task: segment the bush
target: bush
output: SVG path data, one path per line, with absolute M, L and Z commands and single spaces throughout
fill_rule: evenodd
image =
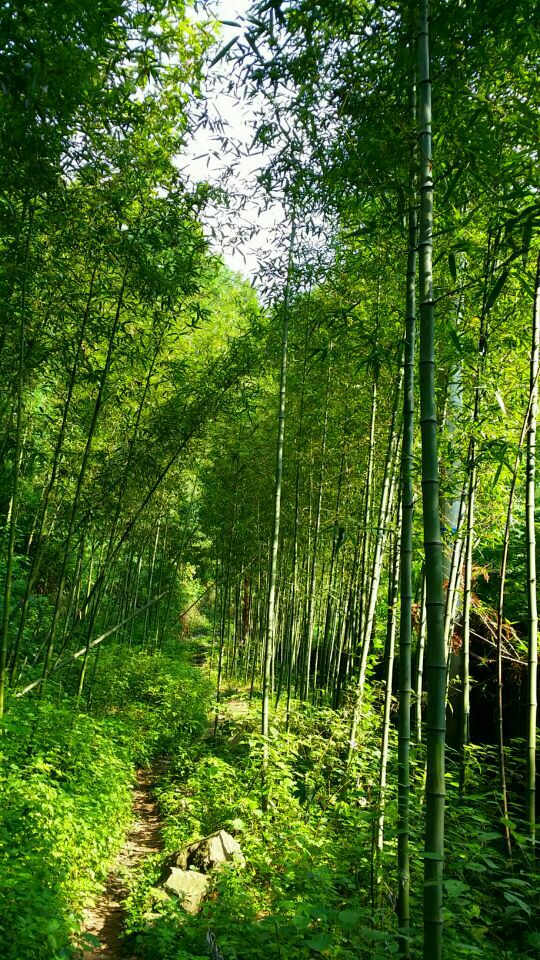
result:
M 379 724 L 376 713 L 366 709 L 354 768 L 346 771 L 347 716 L 331 710 L 296 704 L 288 734 L 275 719 L 266 781 L 269 798 L 268 814 L 261 811 L 262 742 L 257 733 L 258 717 L 220 725 L 216 739 L 209 738 L 201 749 L 191 748 L 179 755 L 161 784 L 159 800 L 165 821 L 165 850 L 172 852 L 221 826 L 238 837 L 247 860 L 246 870 L 226 869 L 213 875 L 211 892 L 199 915 L 188 917 L 176 903 L 154 902 L 152 892 L 160 871 L 158 862 L 141 877 L 133 890 L 130 906 L 130 927 L 137 935 L 137 955 L 148 960 L 183 960 L 208 956 L 207 933 L 212 930 L 226 960 L 302 960 L 319 955 L 337 960 L 377 960 L 398 954 L 398 934 L 395 911 L 397 878 L 396 731 L 392 730 L 385 813 L 385 844 L 379 871 L 376 867 L 376 834 L 378 811 Z M 494 759 L 485 751 L 471 747 L 470 770 L 467 795 L 460 798 L 456 759 L 449 756 L 448 775 L 445 956 L 462 960 L 473 955 L 492 960 L 533 956 L 536 934 L 530 928 L 535 897 L 532 878 L 518 844 L 514 864 L 509 866 L 502 847 Z M 412 955 L 421 953 L 424 748 L 416 746 L 412 764 L 411 833 Z
M 102 652 L 95 682 L 92 714 L 82 712 L 75 700 L 67 696 L 54 703 L 50 690 L 41 700 L 28 698 L 12 701 L 4 719 L 3 764 L 0 776 L 0 956 L 5 960 L 54 960 L 73 955 L 72 943 L 79 937 L 83 908 L 96 897 L 124 839 L 131 816 L 131 788 L 135 767 L 150 763 L 154 758 L 177 753 L 206 727 L 206 685 L 199 671 L 163 654 L 152 657 L 132 649 Z
M 132 762 L 128 751 L 111 738 L 111 723 L 81 714 L 73 715 L 70 703 L 54 704 L 44 700 L 39 702 L 19 701 L 7 716 L 3 773 L 0 779 L 0 941 L 4 960 L 48 960 L 69 955 L 69 938 L 79 930 L 83 906 L 96 892 L 122 842 L 131 811 L 130 783 L 132 778 Z

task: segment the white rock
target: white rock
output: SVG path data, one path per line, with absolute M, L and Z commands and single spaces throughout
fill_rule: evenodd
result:
M 187 913 L 194 914 L 199 912 L 209 884 L 209 877 L 194 870 L 183 870 L 176 867 L 172 867 L 168 876 L 164 881 L 162 885 L 165 891 L 178 897 Z

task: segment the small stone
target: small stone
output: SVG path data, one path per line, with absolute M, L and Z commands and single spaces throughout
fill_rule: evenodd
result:
M 194 867 L 199 871 L 205 874 L 227 862 L 231 862 L 243 868 L 246 862 L 239 843 L 228 833 L 224 830 L 220 830 L 191 844 L 183 850 L 171 855 L 166 861 L 166 865 L 170 867 L 176 867 L 186 871 L 189 867 Z
M 181 901 L 182 906 L 187 913 L 194 914 L 199 912 L 209 884 L 209 878 L 201 873 L 193 870 L 183 870 L 176 867 L 172 867 L 168 876 L 164 881 L 162 885 L 165 892 L 177 896 Z

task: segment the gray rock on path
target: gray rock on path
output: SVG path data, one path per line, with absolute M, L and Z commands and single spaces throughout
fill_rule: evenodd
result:
M 179 897 L 186 912 L 195 914 L 199 912 L 210 882 L 209 873 L 228 862 L 244 867 L 245 861 L 240 845 L 230 834 L 223 830 L 220 830 L 191 844 L 187 848 L 171 855 L 165 862 L 160 886 L 167 896 L 173 895 Z
M 243 868 L 246 862 L 239 844 L 231 835 L 224 830 L 220 830 L 191 844 L 183 850 L 170 856 L 166 862 L 166 866 L 173 868 L 178 868 L 185 871 L 192 867 L 204 874 L 207 874 L 224 863 L 231 862 Z
M 210 881 L 208 876 L 193 870 L 184 870 L 176 867 L 172 867 L 168 876 L 162 884 L 163 888 L 168 894 L 172 894 L 178 897 L 187 913 L 194 914 L 199 912 Z

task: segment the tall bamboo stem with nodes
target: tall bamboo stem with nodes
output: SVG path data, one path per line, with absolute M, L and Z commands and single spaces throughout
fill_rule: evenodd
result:
M 440 519 L 437 411 L 435 373 L 435 319 L 432 276 L 433 218 L 432 125 L 429 13 L 429 0 L 420 0 L 420 18 L 418 42 L 419 72 L 420 215 L 419 222 L 420 365 L 419 370 L 424 544 L 426 568 L 427 654 L 426 670 L 428 691 L 426 735 L 427 739 L 426 810 L 424 869 L 424 960 L 441 960 L 443 937 L 443 875 L 444 853 L 446 656 L 444 630 L 443 567 Z
M 269 710 L 271 690 L 272 668 L 275 638 L 275 603 L 280 525 L 286 400 L 287 361 L 288 345 L 289 305 L 292 275 L 295 234 L 295 223 L 293 215 L 290 240 L 286 280 L 283 301 L 280 381 L 278 415 L 278 429 L 276 447 L 276 464 L 274 498 L 274 509 L 270 555 L 267 606 L 267 617 L 264 648 L 261 730 L 263 738 L 262 804 L 263 811 L 268 809 L 267 779 L 269 756 Z
M 538 395 L 538 383 L 540 336 L 540 254 L 538 254 L 532 324 L 532 339 L 530 361 L 530 404 L 526 456 L 526 539 L 528 618 L 529 622 L 528 639 L 528 713 L 527 736 L 527 786 L 526 809 L 529 836 L 531 843 L 531 852 L 534 859 L 536 838 L 535 814 L 536 790 L 536 748 L 537 692 L 538 633 L 538 617 L 536 587 L 536 548 L 535 503 L 536 450 Z
M 308 591 L 306 622 L 306 638 L 303 685 L 303 697 L 307 700 L 309 696 L 312 650 L 314 626 L 316 577 L 323 491 L 328 419 L 331 361 L 330 355 L 327 374 L 323 428 L 321 444 L 321 456 L 314 531 L 313 536 L 311 566 Z
M 410 877 L 409 854 L 410 745 L 411 735 L 411 692 L 412 684 L 411 661 L 413 587 L 412 582 L 413 514 L 414 374 L 416 324 L 416 299 L 417 213 L 411 198 L 408 215 L 408 254 L 407 259 L 404 370 L 403 425 L 401 471 L 402 492 L 400 566 L 399 703 L 398 730 L 398 924 L 400 931 L 400 954 L 407 959 L 410 955 L 409 937 L 407 931 L 410 917 L 409 898 Z M 413 84 L 411 90 L 411 110 L 414 120 L 416 115 L 416 92 Z M 412 171 L 414 178 L 414 167 L 411 163 Z
M 25 255 L 18 335 L 18 353 L 15 413 L 15 443 L 13 459 L 13 476 L 9 522 L 2 623 L 0 638 L 0 719 L 3 715 L 5 707 L 5 693 L 8 679 L 7 672 L 12 586 L 19 502 L 24 402 L 23 394 L 24 386 L 25 340 L 26 333 L 25 328 L 28 264 L 33 217 L 33 207 L 31 205 L 25 245 Z
M 382 863 L 384 847 L 384 835 L 386 800 L 387 773 L 389 748 L 395 645 L 395 638 L 397 622 L 396 610 L 398 594 L 400 553 L 399 534 L 396 530 L 391 533 L 394 541 L 390 546 L 387 607 L 386 658 L 385 695 L 384 700 L 379 777 L 378 812 L 376 830 L 376 858 L 375 873 L 377 885 L 380 885 L 382 877 Z M 396 513 L 396 521 L 399 522 L 400 510 L 399 497 Z
M 398 415 L 400 394 L 402 382 L 402 370 L 400 365 L 399 379 L 392 412 L 392 418 L 389 432 L 382 490 L 372 564 L 371 580 L 368 594 L 366 614 L 363 623 L 362 646 L 356 694 L 351 723 L 347 765 L 351 765 L 356 747 L 356 736 L 362 713 L 363 698 L 372 634 L 375 622 L 376 607 L 382 568 L 383 558 L 388 535 L 389 523 L 393 509 L 393 504 L 398 468 L 398 459 L 401 419 Z

